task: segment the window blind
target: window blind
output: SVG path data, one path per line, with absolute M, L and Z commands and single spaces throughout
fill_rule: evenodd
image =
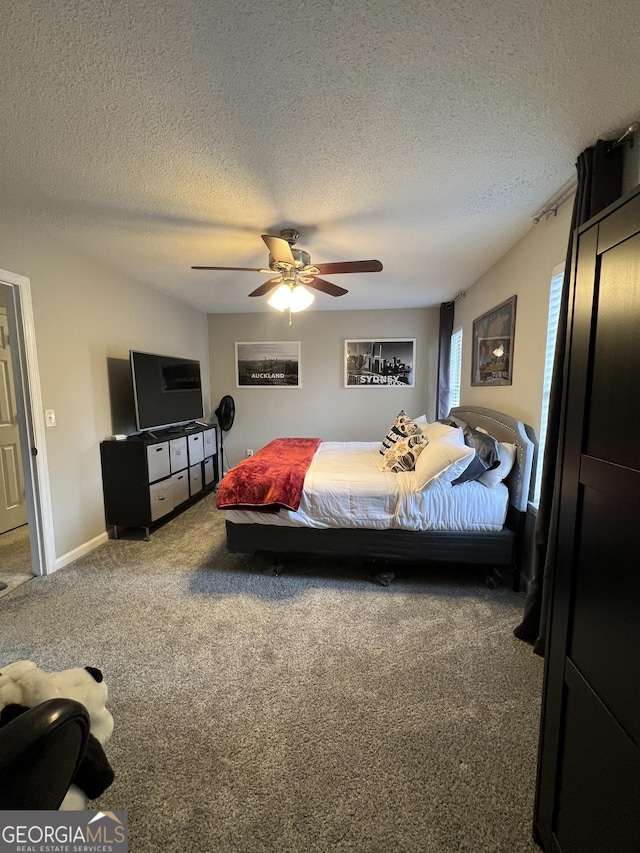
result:
M 536 507 L 539 502 L 544 454 L 546 439 L 549 403 L 558 323 L 560 311 L 564 271 L 552 276 L 551 281 L 544 370 L 541 418 L 539 436 L 538 459 L 535 478 L 533 503 Z
M 453 331 L 451 338 L 450 373 L 450 407 L 459 406 L 460 402 L 461 374 L 462 360 L 462 343 L 463 331 L 461 327 Z

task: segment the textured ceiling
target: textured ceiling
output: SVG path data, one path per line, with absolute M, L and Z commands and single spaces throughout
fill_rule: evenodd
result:
M 573 175 L 576 155 L 599 136 L 623 127 L 640 114 L 640 4 L 633 0 L 594 4 L 578 0 L 460 0 L 456 2 L 365 0 L 65 0 L 22 0 L 4 5 L 0 45 L 0 188 L 3 206 L 111 268 L 207 311 L 265 311 L 265 300 L 246 298 L 265 278 L 252 272 L 195 272 L 191 264 L 263 267 L 268 259 L 260 235 L 294 225 L 302 233 L 298 243 L 316 263 L 377 258 L 385 265 L 383 273 L 334 276 L 350 292 L 339 300 L 319 293 L 313 307 L 318 310 L 431 306 L 464 291 L 530 227 L 533 214 Z

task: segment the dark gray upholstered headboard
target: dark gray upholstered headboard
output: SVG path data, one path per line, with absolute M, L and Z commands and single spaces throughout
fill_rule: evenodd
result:
M 516 448 L 516 462 L 505 483 L 509 489 L 511 504 L 521 511 L 526 511 L 532 485 L 532 476 L 536 447 L 533 430 L 522 422 L 511 416 L 486 408 L 475 406 L 459 406 L 451 409 L 450 417 L 463 421 L 474 427 L 482 427 L 499 441 L 514 444 Z

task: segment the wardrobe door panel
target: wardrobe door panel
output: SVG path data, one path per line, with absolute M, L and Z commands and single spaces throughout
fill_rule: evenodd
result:
M 638 637 L 637 608 L 640 597 L 640 574 L 636 544 L 627 533 L 638 525 L 638 506 L 630 502 L 610 499 L 607 493 L 584 487 L 582 502 L 582 521 L 579 537 L 575 576 L 573 621 L 569 637 L 569 658 L 587 680 L 595 693 L 625 729 L 640 740 L 640 723 L 636 709 L 640 706 L 640 641 Z
M 639 812 L 637 806 L 637 751 L 608 712 L 593 696 L 587 684 L 569 665 L 566 672 L 565 711 L 562 735 L 563 749 L 559 765 L 558 802 L 554 831 L 555 839 L 563 853 L 636 853 L 640 829 Z
M 592 389 L 590 408 L 587 418 L 588 426 L 587 454 L 640 470 L 640 441 L 636 438 L 640 419 L 639 369 L 640 365 L 640 273 L 640 234 L 604 253 L 602 257 L 597 300 L 597 318 L 594 339 Z

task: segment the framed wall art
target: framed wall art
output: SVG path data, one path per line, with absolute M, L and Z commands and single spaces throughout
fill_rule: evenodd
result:
M 264 342 L 235 342 L 236 388 L 274 387 L 301 388 L 300 341 L 266 341 Z
M 513 355 L 516 307 L 516 297 L 515 295 L 473 321 L 472 350 L 472 367 L 471 386 L 503 386 L 512 384 Z
M 344 355 L 344 387 L 349 388 L 396 387 L 415 387 L 415 338 L 397 338 L 395 339 L 355 339 L 345 340 Z

